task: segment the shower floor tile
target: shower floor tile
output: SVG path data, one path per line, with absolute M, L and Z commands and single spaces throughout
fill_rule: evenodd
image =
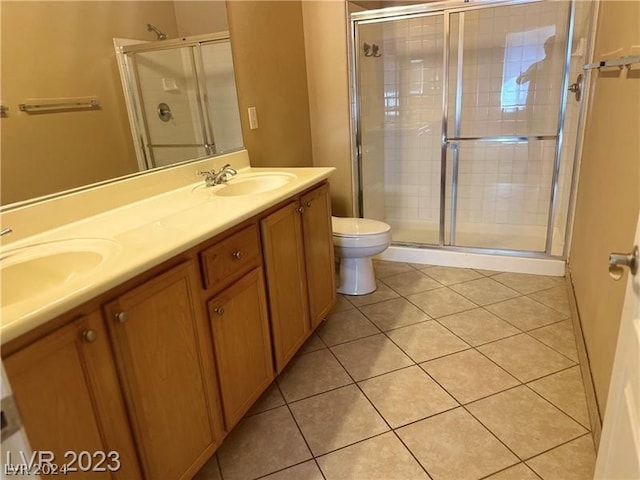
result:
M 339 303 L 286 369 L 240 423 L 233 430 L 216 453 L 195 478 L 202 480 L 309 479 L 370 479 L 499 480 L 558 479 L 591 480 L 595 459 L 584 395 L 564 284 L 560 279 L 489 271 L 378 261 L 373 262 L 380 289 L 367 296 L 339 296 Z M 412 281 L 424 282 L 437 288 L 412 294 Z

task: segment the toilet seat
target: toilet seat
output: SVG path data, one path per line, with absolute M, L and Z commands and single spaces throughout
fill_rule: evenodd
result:
M 380 221 L 369 219 L 345 217 L 332 217 L 332 228 L 334 237 L 348 237 L 352 238 L 366 236 L 379 235 L 388 233 L 391 229 L 391 227 L 385 223 Z

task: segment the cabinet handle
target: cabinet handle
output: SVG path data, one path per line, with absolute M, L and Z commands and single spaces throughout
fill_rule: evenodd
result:
M 237 260 L 239 260 L 241 259 L 243 255 L 241 251 L 235 251 L 232 253 L 232 257 Z
M 118 322 L 123 323 L 127 322 L 128 318 L 128 316 L 127 312 L 122 311 L 124 312 L 119 312 L 115 314 L 115 318 Z
M 214 311 L 217 315 L 222 316 L 224 313 L 224 309 L 221 307 L 216 307 L 214 310 Z
M 299 213 L 303 213 L 304 211 L 304 207 L 302 206 L 298 206 L 300 207 L 296 208 L 296 211 Z
M 91 343 L 95 341 L 97 337 L 97 332 L 92 329 L 88 329 L 83 331 L 82 336 L 85 341 L 89 343 Z
M 312 204 L 312 202 L 311 201 L 307 201 L 306 203 L 306 207 L 309 208 L 311 208 Z

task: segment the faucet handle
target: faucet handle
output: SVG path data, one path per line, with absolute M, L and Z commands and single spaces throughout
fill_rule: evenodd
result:
M 213 169 L 210 171 L 199 171 L 198 170 L 197 175 L 202 176 L 207 176 L 211 175 L 215 173 L 215 170 Z

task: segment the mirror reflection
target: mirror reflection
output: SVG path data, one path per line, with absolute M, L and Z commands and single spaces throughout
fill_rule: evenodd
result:
M 1 120 L 1 203 L 3 208 L 10 204 L 191 159 L 228 152 L 242 147 L 242 141 L 225 5 L 224 1 L 179 1 L 81 1 L 3 2 L 1 19 L 2 105 L 8 109 Z M 21 104 L 41 107 L 21 111 Z

